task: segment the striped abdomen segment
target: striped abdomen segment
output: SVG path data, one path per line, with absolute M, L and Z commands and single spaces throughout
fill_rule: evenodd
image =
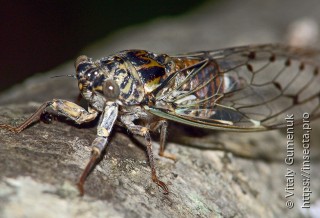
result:
M 219 97 L 224 90 L 224 81 L 223 74 L 219 74 L 219 69 L 217 65 L 214 61 L 211 61 L 183 59 L 179 58 L 181 59 L 174 60 L 176 64 L 175 71 L 180 71 L 180 72 L 176 79 L 176 91 L 179 92 L 176 103 L 183 105 L 187 104 L 191 106 L 189 101 L 192 99 L 192 104 L 197 107 L 211 107 Z M 183 101 L 184 98 L 187 101 Z
M 233 78 L 223 71 L 223 66 L 219 66 L 214 60 L 207 60 L 183 59 L 179 58 L 174 60 L 176 64 L 176 69 L 175 70 L 178 75 L 175 81 L 175 89 L 171 91 L 170 100 L 173 104 L 173 107 L 177 114 L 193 116 L 203 120 L 217 116 L 221 118 L 224 117 L 225 112 L 220 110 L 216 107 L 223 98 L 225 93 L 231 93 L 235 88 L 239 88 L 238 78 Z

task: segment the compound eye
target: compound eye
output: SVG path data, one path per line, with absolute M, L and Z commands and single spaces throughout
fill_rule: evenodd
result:
M 120 94 L 120 89 L 118 85 L 114 80 L 109 79 L 105 81 L 103 85 L 103 93 L 106 98 L 106 99 L 110 100 L 114 100 L 118 98 Z
M 83 55 L 82 55 L 78 57 L 74 63 L 75 68 L 77 69 L 79 65 L 81 62 L 85 62 L 89 60 L 89 58 L 87 56 Z

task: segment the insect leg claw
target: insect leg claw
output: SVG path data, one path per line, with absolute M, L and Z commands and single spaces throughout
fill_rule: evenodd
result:
M 163 192 L 163 194 L 167 195 L 168 193 L 169 195 L 169 190 L 166 184 L 160 180 L 155 176 L 154 175 L 152 179 L 154 183 L 155 183 L 162 188 Z
M 176 161 L 177 157 L 176 159 L 176 155 L 162 151 L 160 149 L 159 154 L 159 156 L 170 159 L 174 161 Z
M 84 194 L 84 183 L 86 179 L 89 174 L 93 169 L 95 165 L 97 160 L 100 156 L 101 153 L 100 152 L 97 148 L 96 150 L 95 147 L 93 147 L 92 154 L 91 158 L 82 174 L 77 184 L 77 185 L 79 192 L 80 196 L 83 196 Z

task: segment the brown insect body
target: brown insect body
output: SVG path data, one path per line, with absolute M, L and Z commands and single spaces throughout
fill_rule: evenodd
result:
M 16 133 L 20 132 L 34 122 L 38 121 L 44 113 L 52 113 L 67 117 L 78 124 L 89 122 L 99 116 L 96 139 L 92 142 L 92 156 L 78 183 L 79 190 L 83 195 L 83 185 L 88 174 L 93 168 L 108 142 L 110 134 L 116 121 L 120 123 L 135 135 L 139 135 L 145 137 L 151 172 L 153 181 L 162 188 L 165 194 L 170 193 L 164 182 L 158 179 L 154 163 L 150 132 L 160 130 L 160 148 L 159 155 L 174 159 L 173 155 L 164 153 L 164 149 L 168 124 L 166 120 L 171 120 L 197 127 L 222 130 L 241 131 L 258 131 L 285 127 L 285 118 L 287 114 L 295 114 L 296 123 L 301 122 L 303 113 L 308 113 L 311 119 L 319 118 L 320 114 L 320 86 L 319 65 L 317 61 L 320 55 L 319 51 L 304 49 L 299 49 L 281 45 L 260 45 L 258 46 L 247 46 L 211 51 L 197 52 L 184 55 L 170 56 L 163 54 L 157 54 L 142 50 L 127 50 L 95 61 L 85 56 L 81 56 L 75 61 L 76 76 L 81 94 L 89 102 L 87 110 L 71 102 L 60 99 L 54 99 L 45 103 L 28 119 L 18 127 L 0 124 L 0 128 L 4 128 Z M 141 120 L 148 125 L 137 125 L 135 120 Z

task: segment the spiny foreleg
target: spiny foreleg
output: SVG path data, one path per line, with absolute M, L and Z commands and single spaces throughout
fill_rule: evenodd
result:
M 33 123 L 38 122 L 41 118 L 42 114 L 48 113 L 51 114 L 65 117 L 74 121 L 75 123 L 80 124 L 94 120 L 98 116 L 98 112 L 92 108 L 89 107 L 88 111 L 76 104 L 72 102 L 60 99 L 53 99 L 52 101 L 48 101 L 44 103 L 38 108 L 34 114 L 33 114 L 26 120 L 22 124 L 15 126 L 4 124 L 0 124 L 0 128 L 6 129 L 14 133 L 18 133 L 22 131 Z

